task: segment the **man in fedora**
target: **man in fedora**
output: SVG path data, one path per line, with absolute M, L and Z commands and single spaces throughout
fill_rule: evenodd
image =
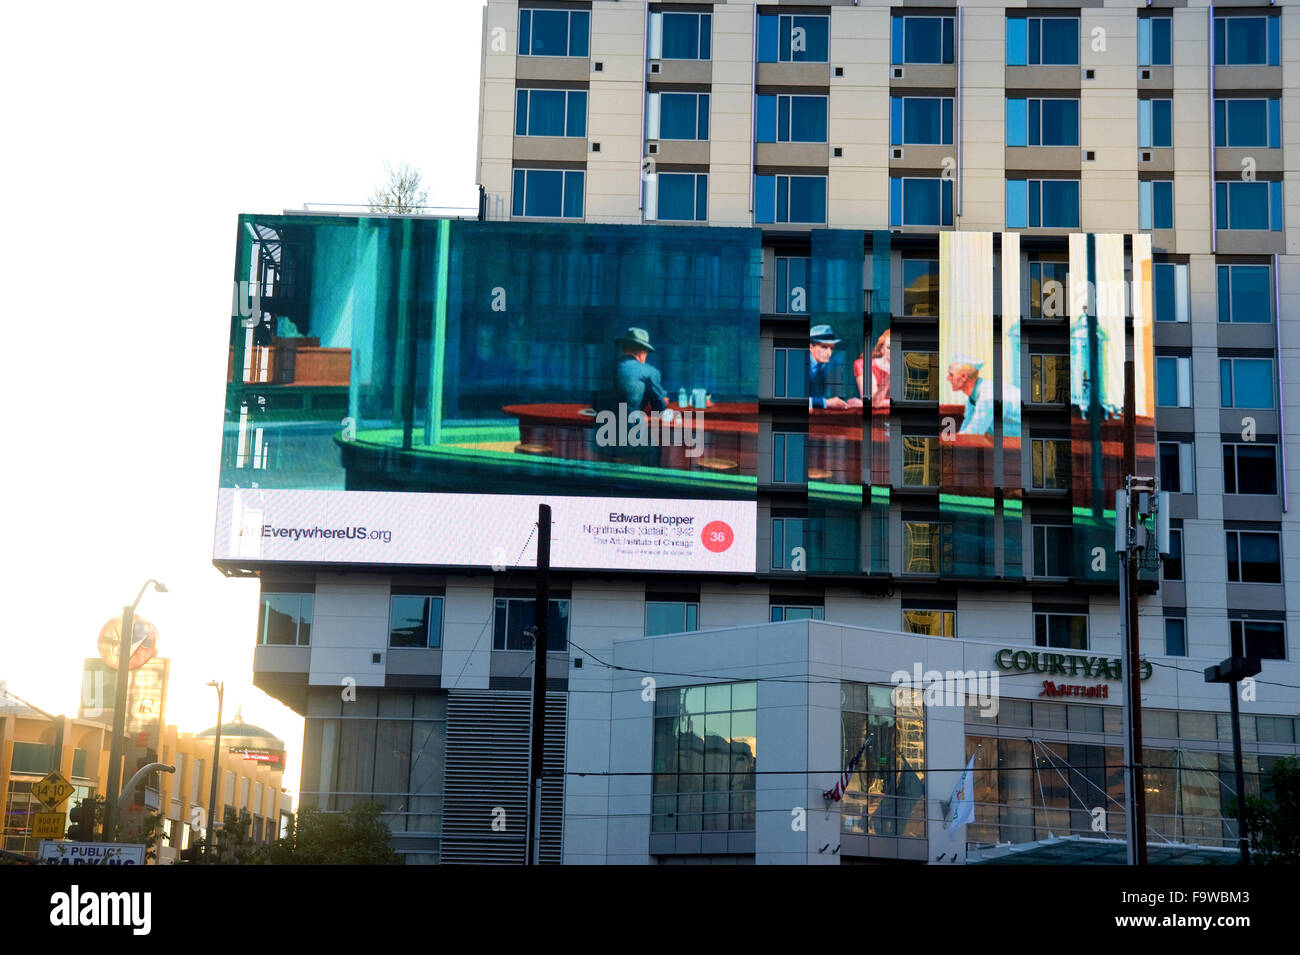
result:
M 667 409 L 667 394 L 662 385 L 659 369 L 647 363 L 647 358 L 654 350 L 647 331 L 640 328 L 630 327 L 623 336 L 614 341 L 621 348 L 615 369 L 615 388 L 619 401 L 625 403 L 628 411 L 645 411 L 647 402 L 652 410 L 661 412 Z
M 829 372 L 834 346 L 840 343 L 841 339 L 836 338 L 830 325 L 814 325 L 810 331 L 809 398 L 809 409 L 831 409 L 836 410 L 861 407 L 863 402 L 858 398 L 845 399 L 833 396 L 827 397 L 827 391 L 831 384 Z

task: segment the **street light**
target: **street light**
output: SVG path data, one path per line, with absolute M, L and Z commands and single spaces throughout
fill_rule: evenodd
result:
M 142 586 L 134 602 L 123 609 L 119 634 L 119 648 L 111 742 L 109 770 L 107 785 L 103 841 L 113 842 L 118 819 L 118 795 L 121 780 L 128 688 L 130 675 L 129 666 L 130 658 L 134 649 L 134 613 L 146 590 L 151 584 L 158 593 L 168 593 L 167 587 L 151 577 Z
M 219 768 L 219 750 L 221 735 L 224 684 L 215 680 L 210 680 L 206 685 L 213 687 L 217 690 L 218 698 L 218 715 L 214 738 L 210 793 L 205 841 L 205 860 L 210 863 L 212 859 L 212 845 L 213 821 L 215 816 L 217 793 L 217 784 Z
M 1246 797 L 1242 759 L 1240 723 L 1238 700 L 1238 683 L 1261 672 L 1262 668 L 1260 658 L 1232 656 L 1215 665 L 1203 669 L 1206 683 L 1224 683 L 1228 685 L 1233 736 L 1233 752 L 1237 798 L 1238 822 L 1238 842 L 1242 865 L 1250 865 L 1249 832 L 1247 825 Z

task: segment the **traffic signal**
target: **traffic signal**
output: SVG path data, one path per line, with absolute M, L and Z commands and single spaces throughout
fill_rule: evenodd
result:
M 82 800 L 71 810 L 70 817 L 72 822 L 67 831 L 67 838 L 72 841 L 94 841 L 94 802 L 90 800 Z

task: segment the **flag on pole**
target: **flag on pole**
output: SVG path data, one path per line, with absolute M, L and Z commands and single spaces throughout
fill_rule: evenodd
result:
M 867 739 L 865 741 L 851 760 L 835 786 L 823 793 L 824 799 L 832 801 L 840 801 L 860 760 L 867 746 Z
M 973 779 L 973 769 L 976 754 L 972 754 L 967 766 L 955 785 L 950 801 L 949 811 L 950 815 L 948 829 L 949 833 L 974 820 Z

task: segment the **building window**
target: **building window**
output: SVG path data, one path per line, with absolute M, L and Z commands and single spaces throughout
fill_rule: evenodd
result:
M 949 64 L 954 62 L 954 18 L 950 17 L 893 15 L 891 23 L 892 64 Z
M 793 565 L 797 551 L 804 549 L 804 530 L 805 520 L 801 518 L 773 518 L 771 522 L 772 532 L 772 570 L 789 569 Z
M 1138 104 L 1139 135 L 1138 148 L 1166 148 L 1172 146 L 1172 99 L 1139 99 Z
M 1088 650 L 1088 617 L 1083 614 L 1051 613 L 1035 613 L 1035 645 L 1045 647 L 1084 650 Z
M 534 641 L 532 635 L 525 632 L 536 624 L 535 600 L 531 598 L 495 598 L 494 627 L 494 650 L 534 650 Z M 548 613 L 548 652 L 566 652 L 570 611 L 570 601 L 566 599 L 550 599 Z
M 707 221 L 707 173 L 673 173 L 659 172 L 655 178 L 655 219 L 662 221 Z
M 1069 525 L 1044 525 L 1033 526 L 1033 556 L 1035 577 L 1070 577 L 1073 570 L 1073 527 Z
M 829 16 L 805 16 L 760 12 L 758 23 L 758 62 L 828 62 L 829 42 Z
M 1251 532 L 1230 530 L 1226 532 L 1228 582 L 1255 583 L 1281 583 L 1280 536 L 1277 532 Z
M 709 60 L 711 56 L 711 13 L 673 13 L 656 11 L 651 13 L 649 40 L 649 59 Z
M 1234 98 L 1230 99 L 1215 99 L 1215 146 L 1220 147 L 1244 147 L 1277 148 L 1281 146 L 1281 116 L 1279 99 Z
M 778 256 L 775 261 L 776 271 L 777 313 L 806 313 L 808 309 L 808 273 L 810 261 L 808 257 L 783 257 Z
M 590 12 L 583 10 L 561 10 L 520 8 L 519 55 L 548 56 L 567 56 L 588 57 Z
M 652 92 L 647 95 L 647 139 L 701 141 L 709 139 L 709 111 L 710 99 L 708 93 L 682 93 Z
M 389 646 L 397 648 L 438 648 L 440 644 L 443 613 L 443 597 L 401 594 L 395 594 L 390 597 L 390 635 Z
M 1069 358 L 1065 355 L 1030 354 L 1030 403 L 1065 405 L 1069 399 L 1070 377 Z
M 772 481 L 777 483 L 803 484 L 806 480 L 806 434 L 799 432 L 773 432 Z
M 1079 182 L 1075 180 L 1006 180 L 1006 211 L 1008 228 L 1079 228 Z
M 53 767 L 53 748 L 51 744 L 18 741 L 14 740 L 11 765 L 11 772 L 27 774 L 47 774 Z
M 516 94 L 516 136 L 586 137 L 587 94 L 585 90 L 563 90 L 519 89 Z
M 910 317 L 937 317 L 939 309 L 939 263 L 937 259 L 927 259 L 905 258 L 902 263 L 903 273 L 903 295 L 904 315 Z
M 1272 359 L 1221 358 L 1219 362 L 1221 382 L 1221 406 L 1225 408 L 1266 409 L 1274 407 L 1273 388 L 1273 364 Z
M 653 746 L 652 832 L 697 832 L 754 831 L 756 815 L 756 682 L 662 689 L 656 693 Z
M 1227 230 L 1280 231 L 1283 226 L 1282 183 L 1278 181 L 1222 181 L 1215 184 L 1217 228 Z
M 1169 552 L 1163 559 L 1164 578 L 1168 581 L 1181 581 L 1183 577 L 1182 529 L 1171 529 L 1169 533 L 1170 537 Z
M 891 226 L 947 226 L 953 224 L 953 183 L 951 179 L 937 178 L 895 177 L 890 179 L 891 189 Z
M 1191 407 L 1190 386 L 1190 359 L 1186 357 L 1156 356 L 1156 406 L 1175 407 Z
M 760 95 L 756 97 L 756 141 L 762 143 L 792 142 L 823 143 L 827 142 L 827 96 L 776 95 Z
M 1077 17 L 1023 17 L 1009 16 L 1007 20 L 1006 37 L 1007 65 L 1077 65 L 1079 61 L 1079 21 Z
M 1157 322 L 1189 322 L 1189 301 L 1188 268 L 1187 264 L 1169 263 L 1153 263 L 1152 276 L 1152 286 L 1154 302 L 1154 317 Z
M 1036 489 L 1069 489 L 1070 483 L 1071 441 L 1062 439 L 1033 439 L 1031 443 L 1031 461 L 1032 487 Z
M 953 524 L 949 522 L 925 522 L 905 521 L 903 525 L 904 537 L 903 567 L 905 573 L 942 574 L 952 574 L 953 560 Z
M 904 373 L 903 390 L 903 400 L 914 401 L 936 401 L 939 377 L 938 356 L 937 352 L 903 352 Z
M 1165 656 L 1187 656 L 1185 618 L 1172 618 L 1166 617 L 1165 622 Z
M 1278 18 L 1253 16 L 1215 16 L 1214 21 L 1214 52 L 1216 65 L 1280 65 L 1280 22 Z
M 1282 660 L 1286 660 L 1285 628 L 1282 622 L 1248 620 L 1230 620 L 1231 655 Z
M 1006 102 L 1006 146 L 1079 146 L 1079 100 L 1060 98 L 1044 99 L 1008 98 Z
M 699 602 L 689 602 L 657 600 L 647 596 L 645 615 L 645 636 L 652 636 L 690 632 L 698 629 Z
M 844 832 L 920 839 L 926 837 L 925 736 L 925 724 L 921 690 L 904 691 L 894 687 L 841 682 L 842 739 L 840 764 L 843 768 L 861 751 L 861 758 L 851 776 L 841 803 L 841 827 Z
M 755 220 L 760 223 L 826 223 L 826 176 L 759 175 L 755 177 Z
M 1276 446 L 1269 444 L 1223 444 L 1224 494 L 1248 494 L 1277 495 Z
M 809 369 L 809 354 L 807 348 L 801 349 L 777 347 L 774 350 L 774 398 L 806 398 Z
M 825 620 L 825 606 L 776 604 L 770 606 L 770 622 L 778 622 L 804 620 Z
M 940 461 L 938 436 L 904 435 L 902 439 L 903 445 L 903 460 L 902 465 L 903 485 L 907 487 L 937 487 L 939 482 Z
M 953 143 L 953 97 L 935 97 L 893 96 L 891 100 L 891 145 L 945 145 Z
M 1029 303 L 1030 307 L 1030 319 L 1049 319 L 1065 317 L 1066 312 L 1065 294 L 1067 288 L 1068 262 L 1032 261 L 1029 265 L 1030 287 Z
M 1249 323 L 1269 323 L 1272 319 L 1272 292 L 1270 267 L 1266 265 L 1219 265 L 1217 271 L 1218 320 L 1222 322 Z
M 1172 64 L 1172 18 L 1168 16 L 1156 16 L 1154 17 L 1140 17 L 1138 23 L 1139 66 L 1163 66 Z
M 513 173 L 513 196 L 512 215 L 519 217 L 565 218 L 581 218 L 583 213 L 583 194 L 585 173 L 582 171 L 515 169 Z
M 902 610 L 902 628 L 904 632 L 924 635 L 948 637 L 956 637 L 955 611 L 947 610 L 906 609 Z
M 1173 180 L 1141 180 L 1139 184 L 1139 228 L 1143 230 L 1166 229 L 1173 229 Z
M 1195 493 L 1194 447 L 1191 443 L 1171 441 L 1158 443 L 1159 477 L 1159 488 L 1170 493 Z
M 310 593 L 262 593 L 259 620 L 259 644 L 266 645 L 309 646 L 314 606 L 314 594 Z

